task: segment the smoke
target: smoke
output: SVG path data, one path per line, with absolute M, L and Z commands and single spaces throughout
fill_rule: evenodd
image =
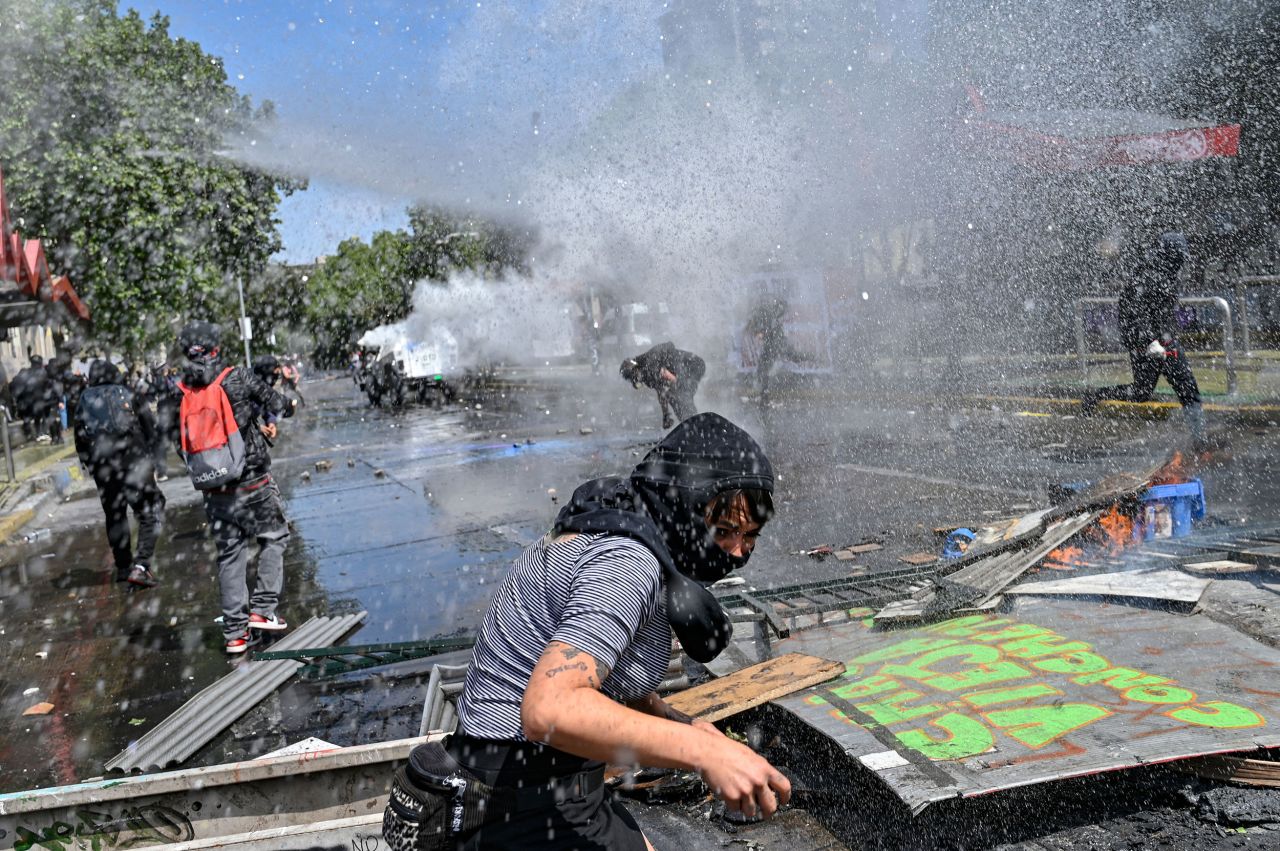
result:
M 1066 298 L 1102 287 L 1114 264 L 1093 246 L 1115 234 L 1189 223 L 1168 221 L 1206 170 L 1188 168 L 1172 174 L 1047 175 L 1021 165 L 966 123 L 974 108 L 964 86 L 976 85 L 992 110 L 1032 112 L 1072 111 L 1068 131 L 1087 134 L 1100 109 L 1175 113 L 1179 86 L 1193 66 L 1207 65 L 1203 34 L 1228 28 L 1219 9 L 1197 19 L 1163 3 L 923 2 L 907 0 L 748 3 L 737 0 L 614 3 L 601 0 L 553 0 L 536 6 L 486 2 L 459 20 L 409 102 L 399 102 L 391 123 L 338 121 L 304 129 L 284 123 L 244 155 L 296 166 L 437 205 L 454 205 L 505 219 L 526 218 L 543 236 L 534 280 L 496 284 L 495 292 L 520 294 L 475 306 L 472 283 L 443 290 L 419 286 L 428 310 L 450 312 L 438 299 L 458 298 L 453 323 L 469 308 L 527 315 L 541 303 L 590 286 L 623 299 L 668 303 L 682 340 L 716 358 L 747 308 L 739 280 L 762 269 L 841 269 L 857 312 L 843 319 L 866 347 L 934 352 L 966 335 L 987 348 L 994 327 L 1017 329 L 999 336 L 999 345 L 1030 346 L 1059 334 L 1070 322 Z M 956 320 L 945 332 L 920 319 L 925 299 Z
M 407 319 L 370 330 L 360 341 L 363 346 L 388 347 L 424 341 L 447 346 L 451 353 L 444 368 L 446 372 L 486 366 L 495 362 L 525 363 L 569 356 L 573 352 L 576 307 L 567 300 L 548 298 L 546 293 L 553 285 L 544 279 L 511 273 L 499 280 L 483 278 L 469 271 L 452 274 L 447 282 L 420 281 L 415 288 L 412 313 Z

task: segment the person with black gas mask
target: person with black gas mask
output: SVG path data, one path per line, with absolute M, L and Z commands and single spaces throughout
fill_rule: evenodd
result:
M 1118 306 L 1119 328 L 1123 345 L 1128 349 L 1133 378 L 1131 383 L 1100 388 L 1086 393 L 1082 400 L 1082 413 L 1092 414 L 1101 400 L 1144 402 L 1149 401 L 1161 374 L 1168 380 L 1182 405 L 1189 430 L 1198 449 L 1206 444 L 1205 423 L 1198 386 L 1187 359 L 1177 339 L 1178 274 L 1191 255 L 1184 234 L 1172 231 L 1161 234 L 1155 246 L 1148 250 L 1121 289 Z
M 289 626 L 277 613 L 284 580 L 284 555 L 291 535 L 278 486 L 272 476 L 269 444 L 256 425 L 261 410 L 278 417 L 292 417 L 296 406 L 262 381 L 250 370 L 224 363 L 221 353 L 221 327 L 207 321 L 189 322 L 179 333 L 179 347 L 184 354 L 183 378 L 179 386 L 186 400 L 205 388 L 220 383 L 244 446 L 243 469 L 237 480 L 218 487 L 202 490 L 205 511 L 216 547 L 226 653 L 242 654 L 259 641 L 261 631 L 281 632 Z M 248 586 L 249 547 L 255 542 L 259 545 L 255 583 L 251 592 Z M 179 426 L 185 443 L 186 412 L 180 405 Z
M 598 479 L 581 485 L 557 517 L 552 532 L 522 552 L 498 590 L 482 625 L 458 706 L 458 730 L 446 742 L 416 748 L 400 784 L 412 784 L 412 794 L 395 787 L 384 820 L 384 834 L 393 849 L 417 847 L 419 832 L 444 831 L 444 840 L 428 847 L 478 849 L 650 848 L 635 821 L 603 788 L 604 763 L 611 762 L 696 770 L 732 810 L 766 817 L 788 801 L 791 787 L 784 775 L 751 749 L 669 707 L 654 691 L 667 675 L 673 630 L 687 655 L 707 663 L 722 651 L 732 634 L 728 618 L 706 586 L 745 564 L 772 509 L 773 472 L 764 452 L 748 434 L 716 413 L 703 413 L 681 422 L 627 477 Z M 447 788 L 457 789 L 465 783 L 464 808 L 448 825 L 436 820 Z

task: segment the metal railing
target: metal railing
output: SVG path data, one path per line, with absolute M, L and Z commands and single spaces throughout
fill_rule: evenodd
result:
M 1249 357 L 1252 353 L 1251 344 L 1251 330 L 1248 317 L 1247 290 L 1249 286 L 1280 284 L 1280 275 L 1244 275 L 1236 278 L 1234 286 L 1236 304 L 1241 328 L 1241 343 L 1244 354 Z
M 1227 301 L 1220 297 L 1183 297 L 1178 299 L 1180 304 L 1212 307 L 1217 309 L 1222 315 L 1223 338 L 1223 347 L 1227 378 L 1227 394 L 1234 396 L 1238 391 L 1238 378 L 1235 365 L 1235 349 L 1231 307 Z M 1085 306 L 1091 304 L 1118 305 L 1118 299 L 1109 297 L 1085 297 L 1075 301 L 1075 328 L 1078 357 L 1082 378 L 1088 380 L 1088 367 L 1084 318 Z

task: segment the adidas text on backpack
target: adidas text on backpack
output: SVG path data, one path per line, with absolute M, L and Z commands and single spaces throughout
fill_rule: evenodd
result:
M 230 401 L 221 383 L 233 368 L 226 367 L 214 382 L 204 387 L 192 388 L 182 383 L 178 385 L 183 394 L 179 416 L 182 449 L 193 484 L 199 491 L 221 488 L 239 481 L 244 469 L 245 459 L 245 444 L 235 419 Z

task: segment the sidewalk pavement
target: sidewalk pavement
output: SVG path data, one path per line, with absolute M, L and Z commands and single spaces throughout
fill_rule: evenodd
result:
M 83 496 L 93 491 L 93 484 L 85 478 L 75 455 L 74 445 L 68 444 L 50 447 L 24 447 L 23 451 L 34 448 L 48 451 L 27 453 L 27 462 L 17 470 L 16 481 L 0 483 L 0 542 L 8 541 L 34 519 L 42 506 L 51 499 L 60 498 L 65 501 Z

